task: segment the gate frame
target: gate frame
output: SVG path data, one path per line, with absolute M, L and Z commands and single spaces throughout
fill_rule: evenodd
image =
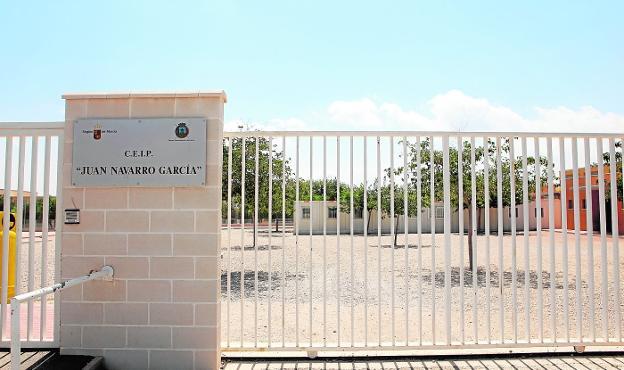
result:
M 63 220 L 62 214 L 63 204 L 64 153 L 65 148 L 64 121 L 39 121 L 35 122 L 0 122 L 0 136 L 7 138 L 12 138 L 19 137 L 21 146 L 26 137 L 40 137 L 57 138 L 56 188 L 56 225 L 55 223 L 54 281 L 49 283 L 55 284 L 60 282 L 61 247 L 62 240 Z M 54 293 L 54 322 L 46 325 L 53 325 L 52 330 L 52 340 L 21 340 L 21 348 L 28 349 L 58 348 L 60 344 L 60 297 Z M 11 344 L 11 340 L 10 336 L 6 341 L 0 334 L 0 348 L 10 348 Z M 43 165 L 49 169 L 52 163 L 51 159 Z M 23 162 L 19 163 L 18 157 L 18 166 L 22 171 Z M 10 305 L 6 304 L 7 310 L 10 310 Z M 9 317 L 8 311 L 6 317 Z
M 298 354 L 304 354 L 311 358 L 317 357 L 320 351 L 332 356 L 351 356 L 358 353 L 366 352 L 370 355 L 381 355 L 386 356 L 390 353 L 399 357 L 403 352 L 415 352 L 437 350 L 445 351 L 466 349 L 496 353 L 525 352 L 531 349 L 540 349 L 544 351 L 555 351 L 565 348 L 572 348 L 578 352 L 583 352 L 586 347 L 609 348 L 620 351 L 624 346 L 624 341 L 620 338 L 607 336 L 603 341 L 597 341 L 595 337 L 587 341 L 585 336 L 580 340 L 559 341 L 557 337 L 554 341 L 546 338 L 540 341 L 534 340 L 516 340 L 515 342 L 506 340 L 493 340 L 486 342 L 477 340 L 473 343 L 466 343 L 458 341 L 449 341 L 445 343 L 423 343 L 415 345 L 398 346 L 392 342 L 388 342 L 375 345 L 364 344 L 347 346 L 325 346 L 321 344 L 308 346 L 287 342 L 280 346 L 274 345 L 270 342 L 259 345 L 257 337 L 254 344 L 253 340 L 241 341 L 238 346 L 231 345 L 228 334 L 227 339 L 221 339 L 221 350 L 224 357 L 241 357 L 245 358 L 264 357 L 296 356 Z M 444 184 L 437 184 L 437 186 L 448 186 L 448 142 L 448 138 L 493 138 L 500 139 L 505 137 L 523 139 L 533 138 L 535 140 L 545 139 L 548 146 L 548 152 L 547 157 L 550 164 L 558 153 L 552 153 L 551 147 L 553 140 L 563 140 L 568 138 L 578 140 L 596 139 L 596 151 L 603 151 L 602 140 L 610 140 L 609 151 L 614 155 L 614 140 L 621 140 L 624 144 L 624 133 L 568 132 L 547 132 L 473 131 L 372 131 L 288 131 L 260 130 L 258 131 L 226 131 L 223 136 L 224 142 L 229 141 L 227 145 L 229 158 L 233 160 L 231 139 L 256 139 L 256 152 L 257 150 L 257 139 L 262 138 L 272 142 L 287 138 L 321 138 L 326 141 L 327 137 L 348 138 L 362 137 L 366 138 L 377 137 L 390 138 L 413 137 L 425 138 L 429 137 L 442 138 L 442 143 L 445 154 Z M 227 224 L 222 221 L 222 231 L 229 232 L 231 226 L 231 213 L 232 207 L 230 203 L 231 192 L 228 188 L 228 201 Z M 445 222 L 444 233 L 438 233 L 438 238 L 449 236 L 447 224 L 449 211 L 448 202 L 448 194 L 445 194 L 444 200 L 445 206 Z M 550 216 L 559 211 L 552 205 L 553 195 L 549 194 L 547 198 L 550 204 Z M 552 188 L 553 182 L 552 176 L 558 174 L 554 167 L 549 173 L 548 186 Z M 228 177 L 232 176 L 231 164 L 229 159 L 224 158 L 224 167 L 227 159 Z M 601 190 L 606 193 L 607 187 L 603 182 L 604 175 L 599 177 L 601 184 Z M 498 207 L 499 217 L 499 224 L 503 222 L 500 214 L 505 207 Z M 298 142 L 296 152 L 290 158 L 298 157 L 300 153 Z M 230 328 L 229 315 L 227 321 L 222 325 L 226 326 L 229 334 Z M 597 166 L 603 172 L 605 164 L 601 161 Z M 227 268 L 227 275 L 232 274 L 229 266 L 222 266 L 222 270 Z M 324 230 L 322 236 L 333 235 Z M 500 160 L 500 153 L 491 157 Z M 226 300 L 230 300 L 229 291 L 229 277 L 228 279 L 228 296 Z M 550 224 L 554 221 L 549 219 L 549 228 L 554 229 Z M 253 210 L 257 212 L 257 202 Z M 500 148 L 500 142 L 497 140 L 497 147 Z M 272 225 L 269 220 L 269 231 Z M 523 158 L 520 154 L 515 158 Z M 269 164 L 269 172 L 273 165 Z M 561 206 L 567 209 L 567 204 Z M 243 167 L 245 162 L 243 154 Z M 256 173 L 256 186 L 258 186 Z M 606 209 L 607 213 L 613 211 Z M 514 237 L 516 236 L 514 224 Z M 244 215 L 242 215 L 243 222 L 244 226 Z M 496 172 L 501 170 L 494 168 Z M 271 204 L 271 196 L 268 203 Z M 232 242 L 228 239 L 228 245 Z M 258 166 L 256 157 L 256 168 Z M 228 248 L 228 259 L 230 251 Z M 560 153 L 563 155 L 563 148 Z M 586 144 L 588 149 L 590 144 Z M 324 147 L 323 152 L 327 152 Z M 269 161 L 273 158 L 269 156 Z M 447 243 L 441 241 L 440 244 Z

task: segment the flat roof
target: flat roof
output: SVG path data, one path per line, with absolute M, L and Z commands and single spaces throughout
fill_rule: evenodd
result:
M 67 93 L 62 95 L 62 98 L 67 100 L 82 99 L 100 99 L 143 98 L 155 98 L 178 97 L 183 97 L 187 98 L 194 97 L 220 97 L 227 103 L 227 96 L 224 90 L 201 90 L 199 91 L 190 91 L 156 92 L 142 91 L 144 92 L 105 92 L 83 93 Z

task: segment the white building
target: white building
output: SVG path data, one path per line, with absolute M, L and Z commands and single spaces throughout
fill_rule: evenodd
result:
M 310 234 L 310 226 L 313 234 L 323 234 L 324 229 L 328 235 L 337 233 L 338 209 L 336 201 L 312 201 L 310 207 L 310 201 L 300 201 L 295 203 L 295 210 L 294 227 L 296 232 L 301 235 Z M 435 233 L 444 233 L 444 202 L 435 202 Z M 351 229 L 351 216 L 341 208 L 340 215 L 340 234 L 349 234 Z M 431 233 L 431 213 L 429 208 L 423 208 L 421 216 L 421 233 Z M 367 216 L 367 229 L 370 234 L 376 234 L 378 230 L 378 216 L 377 211 L 373 209 Z M 355 234 L 362 234 L 364 229 L 364 220 L 362 212 L 356 211 L 353 216 L 353 230 Z M 549 215 L 548 200 L 543 198 L 541 202 L 541 222 L 542 228 L 549 228 Z M 529 230 L 536 230 L 537 226 L 536 207 L 536 201 L 531 201 L 528 206 L 529 215 Z M 502 212 L 503 220 L 503 230 L 507 232 L 511 231 L 511 218 L 513 213 L 510 207 L 505 207 Z M 524 228 L 524 207 L 520 203 L 516 208 L 516 230 L 521 232 Z M 489 208 L 490 231 L 498 231 L 498 208 Z M 391 230 L 392 220 L 388 215 L 382 213 L 380 225 L 383 234 L 390 234 Z M 554 199 L 555 228 L 561 228 L 561 208 L 559 199 Z M 459 212 L 452 210 L 451 221 L 451 233 L 459 233 Z M 485 230 L 485 209 L 481 208 L 477 210 L 478 229 L 481 231 Z M 408 233 L 414 233 L 418 232 L 418 217 L 408 217 Z M 404 216 L 400 216 L 394 219 L 396 232 L 404 233 Z M 464 210 L 464 229 L 467 233 L 470 224 L 468 210 Z

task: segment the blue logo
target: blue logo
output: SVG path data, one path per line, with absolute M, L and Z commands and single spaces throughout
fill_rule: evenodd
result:
M 180 122 L 175 129 L 175 134 L 177 137 L 182 139 L 187 137 L 189 134 L 189 128 L 187 127 L 185 122 Z

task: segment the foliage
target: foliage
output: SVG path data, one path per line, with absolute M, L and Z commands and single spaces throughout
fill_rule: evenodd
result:
M 48 221 L 53 222 L 56 218 L 56 196 L 49 196 L 49 202 Z M 41 222 L 43 218 L 43 197 L 37 197 L 36 206 L 36 220 Z M 29 222 L 30 212 L 30 197 L 24 197 L 23 213 L 25 222 Z M 11 213 L 17 213 L 17 204 L 15 198 L 11 201 Z M 4 196 L 0 194 L 0 211 L 2 211 L 4 206 Z
M 271 146 L 267 138 L 259 138 L 251 137 L 247 138 L 232 138 L 232 174 L 231 179 L 232 217 L 240 217 L 243 197 L 242 191 L 243 187 L 242 173 L 243 143 L 245 152 L 244 207 L 245 218 L 254 218 L 256 172 L 258 176 L 258 218 L 263 219 L 268 218 L 269 208 L 269 183 L 272 182 L 272 213 L 274 217 L 281 216 L 282 204 L 282 180 L 286 179 L 286 214 L 292 216 L 294 196 L 293 192 L 294 186 L 293 174 L 291 169 L 289 160 L 285 160 L 283 153 L 275 149 L 275 145 Z M 222 209 L 222 216 L 227 218 L 229 144 L 224 141 L 223 148 L 222 197 L 225 203 Z M 272 175 L 269 179 L 269 156 L 272 156 Z M 258 148 L 258 167 L 256 170 L 256 144 Z

